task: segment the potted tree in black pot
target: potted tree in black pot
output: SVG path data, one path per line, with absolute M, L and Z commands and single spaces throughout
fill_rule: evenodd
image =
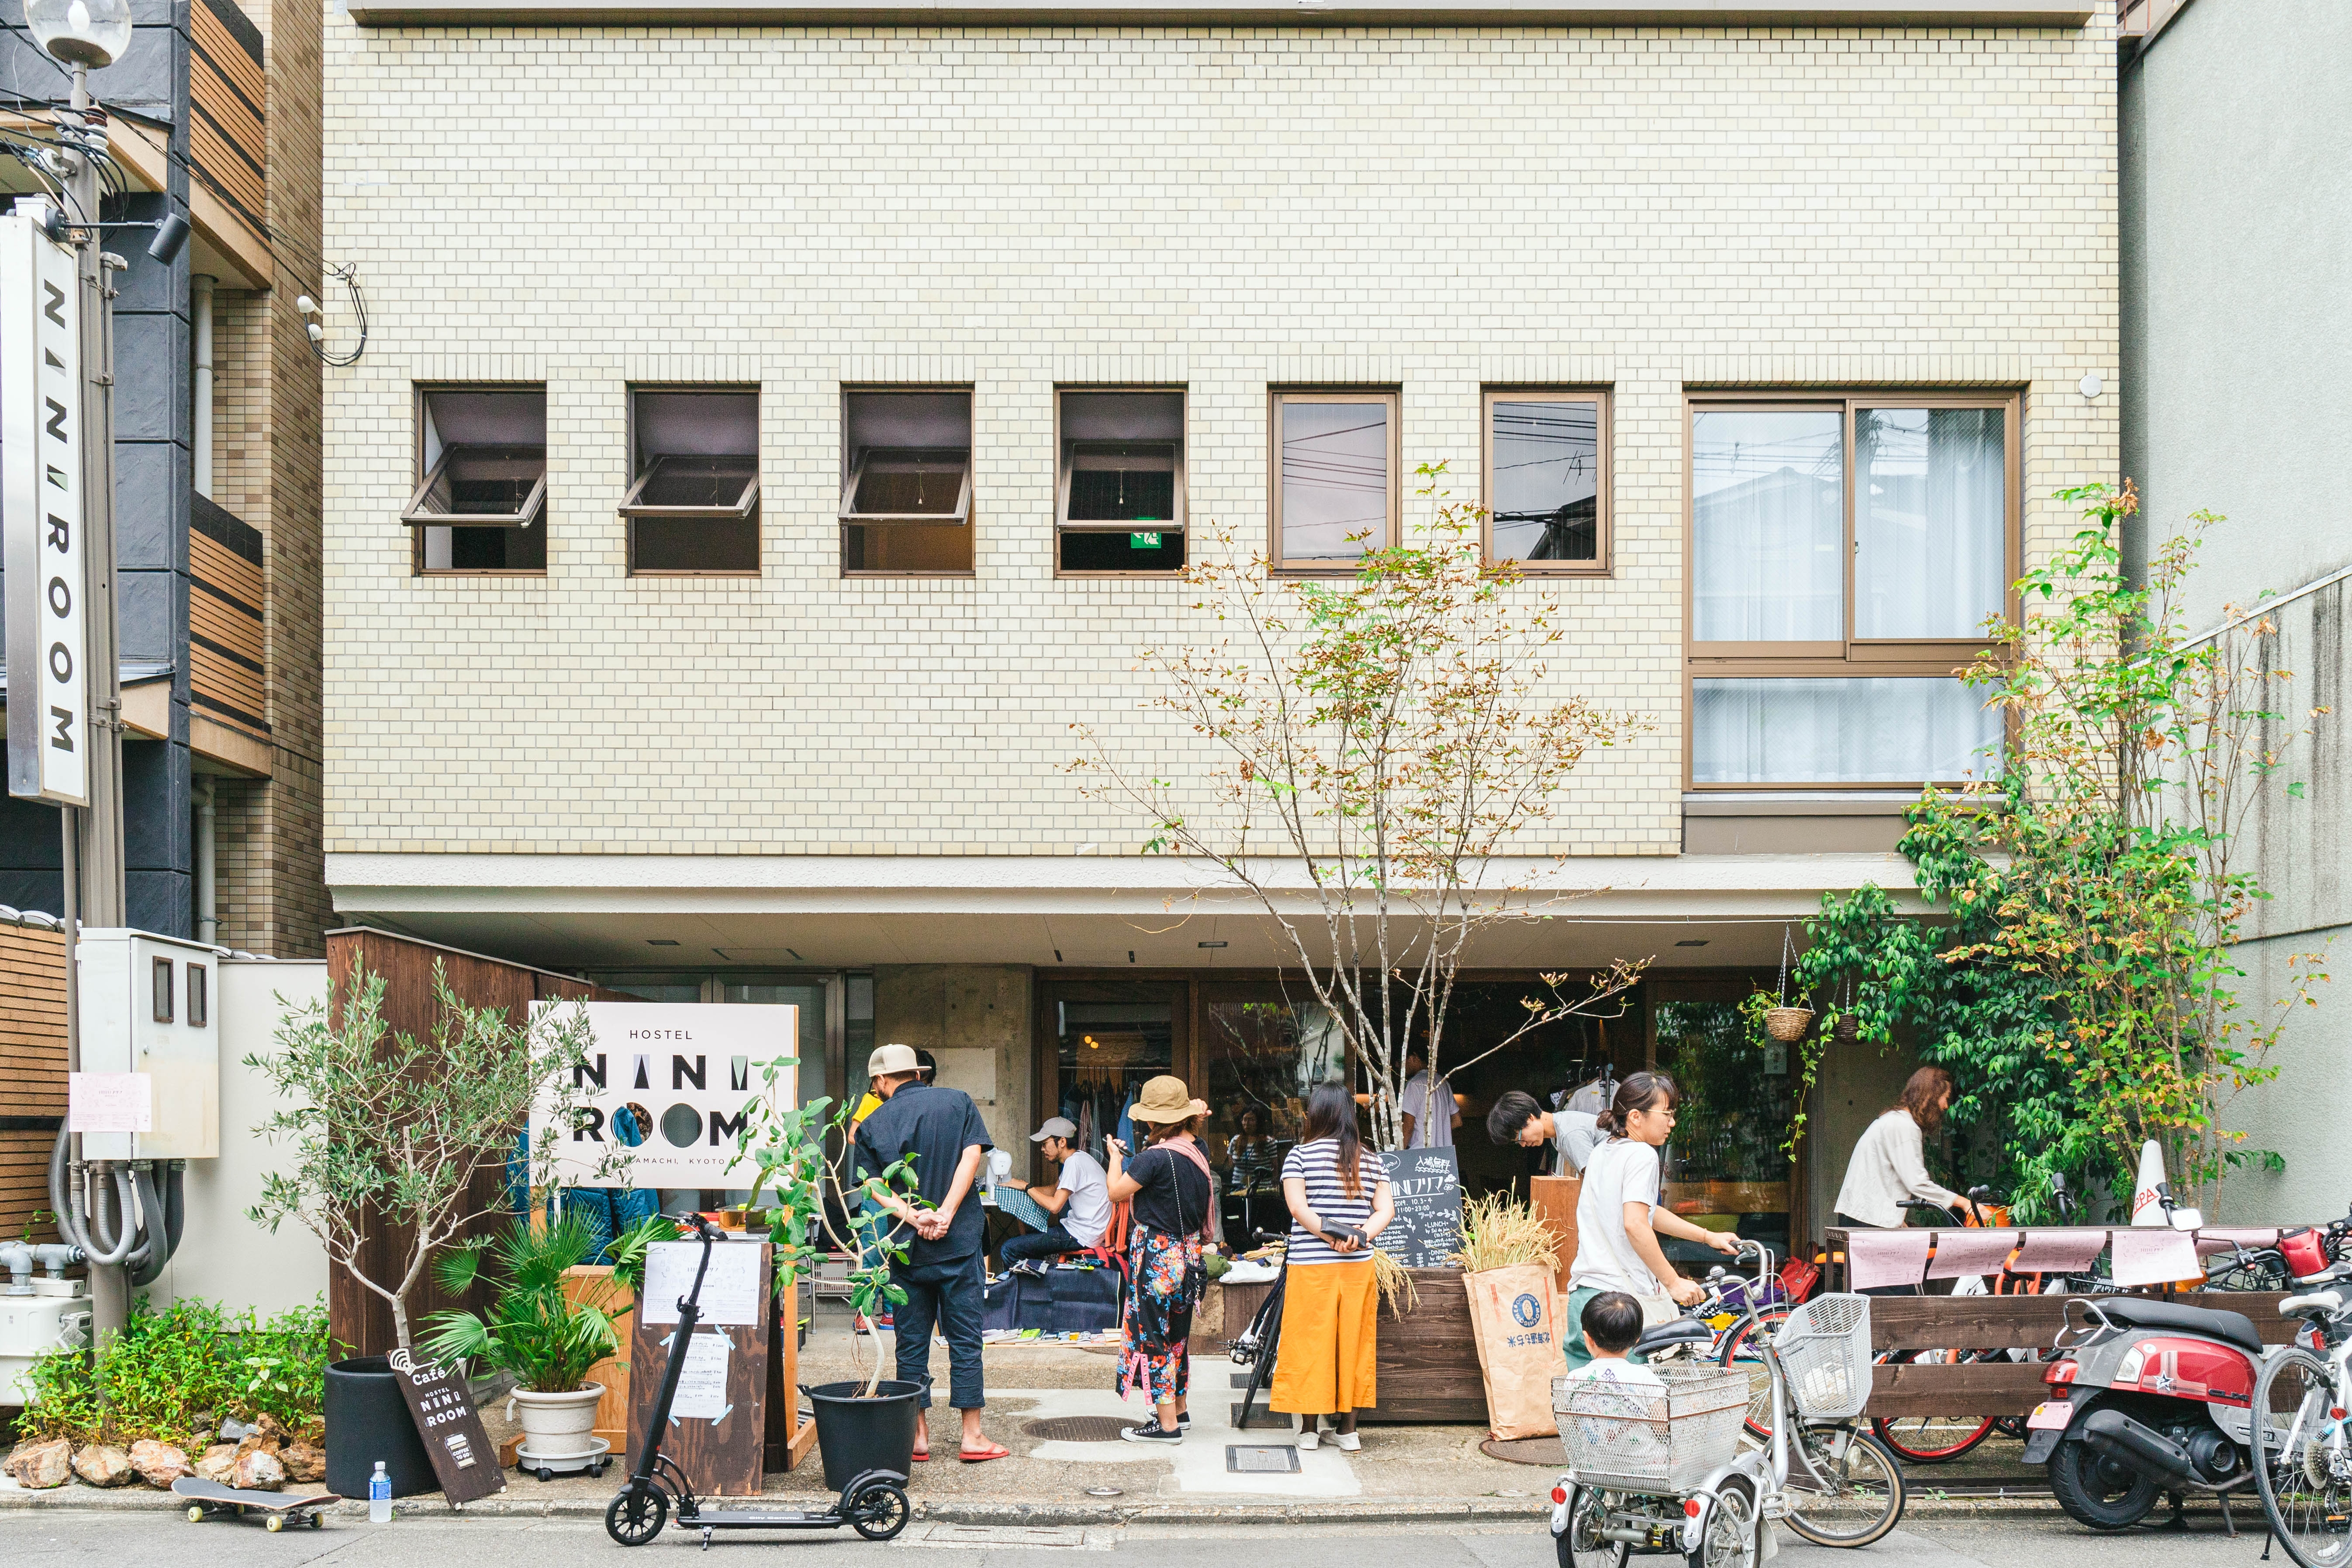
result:
M 795 1278 L 813 1278 L 819 1260 L 831 1248 L 847 1253 L 851 1304 L 858 1325 L 851 1342 L 862 1378 L 810 1388 L 827 1486 L 838 1489 L 866 1468 L 910 1473 L 922 1390 L 917 1384 L 882 1378 L 882 1344 L 874 1320 L 888 1305 L 903 1303 L 906 1292 L 890 1282 L 891 1265 L 907 1257 L 895 1215 L 881 1205 L 887 1195 L 918 1202 L 912 1160 L 899 1160 L 879 1173 L 856 1175 L 849 1107 L 821 1098 L 805 1105 L 779 1104 L 776 1089 L 782 1069 L 797 1065 L 794 1058 L 761 1063 L 765 1090 L 747 1104 L 736 1164 L 754 1163 L 753 1192 L 774 1194 L 769 1232 L 775 1249 L 777 1290 Z
M 361 966 L 350 975 L 334 1007 L 314 1001 L 287 1016 L 270 1054 L 248 1056 L 245 1065 L 265 1076 L 281 1103 L 255 1132 L 287 1148 L 247 1216 L 271 1231 L 290 1218 L 319 1237 L 331 1265 L 389 1304 L 398 1349 L 415 1347 L 409 1304 L 432 1259 L 501 1204 L 474 1199 L 477 1174 L 506 1167 L 536 1105 L 551 1108 L 555 1125 L 569 1124 L 576 1105 L 576 1072 L 593 1037 L 582 1007 L 552 1008 L 534 1019 L 514 1019 L 501 1007 L 473 1008 L 455 994 L 436 963 L 436 1022 L 429 1040 L 389 1029 L 383 1016 L 385 978 Z M 326 1369 L 327 1485 L 345 1496 L 364 1496 L 374 1464 L 383 1462 L 395 1497 L 438 1489 L 386 1355 L 337 1361 Z M 608 1143 L 595 1181 L 620 1180 L 628 1151 Z M 531 1149 L 531 1185 L 541 1186 L 552 1176 L 555 1148 Z M 400 1239 L 390 1250 L 372 1245 L 388 1235 Z

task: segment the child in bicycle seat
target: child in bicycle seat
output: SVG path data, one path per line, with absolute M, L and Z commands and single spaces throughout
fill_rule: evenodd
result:
M 1570 1382 L 1605 1384 L 1622 1390 L 1622 1394 L 1587 1393 L 1576 1396 L 1573 1406 L 1580 1441 L 1589 1451 L 1612 1453 L 1622 1462 L 1637 1469 L 1664 1458 L 1661 1399 L 1664 1383 L 1653 1368 L 1627 1358 L 1644 1327 L 1641 1303 L 1628 1293 L 1611 1291 L 1595 1296 L 1585 1305 L 1579 1326 L 1592 1360 L 1566 1373 Z
M 1596 1296 L 1585 1305 L 1579 1326 L 1592 1360 L 1567 1374 L 1570 1379 L 1607 1381 L 1617 1384 L 1654 1388 L 1664 1387 L 1662 1378 L 1648 1365 L 1627 1359 L 1644 1326 L 1641 1303 L 1624 1292 L 1609 1291 Z

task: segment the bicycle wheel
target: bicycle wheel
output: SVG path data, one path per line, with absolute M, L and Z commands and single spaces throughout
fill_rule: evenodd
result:
M 1748 1410 L 1745 1424 L 1746 1434 L 1760 1444 L 1769 1440 L 1769 1377 L 1761 1350 L 1756 1342 L 1755 1330 L 1760 1322 L 1768 1337 L 1786 1320 L 1792 1309 L 1785 1303 L 1759 1309 L 1754 1321 L 1744 1318 L 1723 1339 L 1715 1358 L 1725 1370 L 1741 1369 L 1748 1373 L 1749 1387 Z
M 1607 1521 L 1612 1495 L 1587 1489 L 1580 1491 L 1566 1530 L 1554 1537 L 1558 1568 L 1622 1568 L 1631 1553 L 1627 1542 L 1603 1540 L 1599 1532 Z
M 1904 1461 L 1918 1464 L 1941 1463 L 1961 1457 L 1981 1444 L 1995 1430 L 1992 1417 L 1925 1415 L 1875 1418 L 1872 1424 L 1873 1433 Z M 1980 1359 L 1979 1352 L 1942 1350 L 1895 1352 L 1887 1359 L 1895 1363 L 1938 1365 L 1954 1364 Z
M 2257 1384 L 2253 1404 L 2253 1463 L 2263 1507 L 2273 1533 L 2299 1568 L 2344 1568 L 2352 1562 L 2352 1454 L 2347 1454 L 2344 1418 L 2330 1414 L 2339 1405 L 2326 1362 L 2299 1346 L 2278 1354 L 2266 1366 Z
M 1234 1426 L 1244 1431 L 1250 1427 L 1254 1405 L 1259 1394 L 1267 1384 L 1278 1353 L 1283 1296 L 1287 1274 L 1276 1283 L 1261 1310 L 1263 1326 L 1258 1336 L 1258 1345 Z
M 1801 1438 L 1814 1468 L 1831 1485 L 1827 1492 L 1790 1491 L 1787 1521 L 1797 1533 L 1816 1544 L 1842 1548 L 1859 1547 L 1876 1542 L 1895 1527 L 1906 1507 L 1906 1492 L 1902 1472 L 1892 1454 L 1874 1437 L 1843 1427 L 1807 1428 Z

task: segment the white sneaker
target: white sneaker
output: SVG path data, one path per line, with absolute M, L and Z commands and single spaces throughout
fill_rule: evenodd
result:
M 1315 1451 L 1319 1446 L 1320 1440 L 1318 1431 L 1310 1426 L 1297 1435 L 1296 1446 L 1299 1451 L 1306 1452 Z
M 1331 1435 L 1331 1441 L 1341 1451 L 1351 1453 L 1360 1451 L 1361 1447 L 1359 1434 L 1352 1432 L 1339 1432 Z

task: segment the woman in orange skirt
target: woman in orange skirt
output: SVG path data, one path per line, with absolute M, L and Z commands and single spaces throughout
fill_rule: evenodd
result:
M 1371 1258 L 1372 1243 L 1394 1218 L 1392 1195 L 1382 1164 L 1360 1147 L 1354 1100 L 1341 1084 L 1316 1086 L 1308 1098 L 1304 1136 L 1285 1160 L 1281 1181 L 1293 1221 L 1288 1241 L 1280 1336 L 1269 1408 L 1306 1415 L 1297 1447 L 1307 1451 L 1319 1447 L 1318 1417 L 1333 1416 L 1335 1446 L 1349 1453 L 1360 1449 L 1355 1412 L 1377 1404 L 1376 1375 L 1379 1294 Z

